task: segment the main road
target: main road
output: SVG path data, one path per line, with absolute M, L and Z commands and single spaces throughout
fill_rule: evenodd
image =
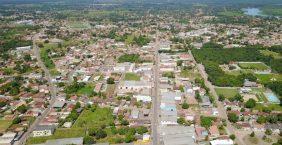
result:
M 152 133 L 153 145 L 159 145 L 160 143 L 160 135 L 158 131 L 159 125 L 159 112 L 160 108 L 159 101 L 160 100 L 159 95 L 159 54 L 158 52 L 160 45 L 158 40 L 156 40 L 154 48 L 155 50 L 154 66 L 153 71 L 154 78 L 153 80 L 154 86 L 152 89 L 152 99 L 153 103 L 152 123 Z
M 194 63 L 196 64 L 197 68 L 201 75 L 204 80 L 205 84 L 210 90 L 211 96 L 212 94 L 215 98 L 215 102 L 216 100 L 217 107 L 219 114 L 219 116 L 223 119 L 225 119 L 227 124 L 226 129 L 227 127 L 227 132 L 229 135 L 232 134 L 236 135 L 236 137 L 235 142 L 239 145 L 245 145 L 245 144 L 241 137 L 240 132 L 237 132 L 230 122 L 228 120 L 227 114 L 225 109 L 222 103 L 223 102 L 218 101 L 218 96 L 216 92 L 214 87 L 208 79 L 208 76 L 203 65 L 202 64 L 198 64 L 197 63 L 194 58 L 192 53 L 189 49 L 189 54 L 192 58 Z
M 51 99 L 47 108 L 42 112 L 40 116 L 37 117 L 35 121 L 34 121 L 32 125 L 30 125 L 26 132 L 23 135 L 19 140 L 20 141 L 15 142 L 15 145 L 25 145 L 28 138 L 31 134 L 32 132 L 39 124 L 49 113 L 50 112 L 53 105 L 56 99 L 57 93 L 57 89 L 55 85 L 52 81 L 52 78 L 50 73 L 48 69 L 44 64 L 40 56 L 40 51 L 37 45 L 36 44 L 36 40 L 38 40 L 38 38 L 36 34 L 33 38 L 33 52 L 36 57 L 38 65 L 39 65 L 44 72 L 45 76 L 46 80 L 47 78 L 49 89 L 49 91 L 51 95 Z

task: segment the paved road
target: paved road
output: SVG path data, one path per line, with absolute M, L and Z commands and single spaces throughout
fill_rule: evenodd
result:
M 41 121 L 48 115 L 51 110 L 52 107 L 55 101 L 57 95 L 57 89 L 53 82 L 52 83 L 52 78 L 48 69 L 44 64 L 41 59 L 39 49 L 36 44 L 37 37 L 35 35 L 35 37 L 33 40 L 33 51 L 35 56 L 36 56 L 38 63 L 38 64 L 44 72 L 45 74 L 45 76 L 48 82 L 50 94 L 51 94 L 51 99 L 49 103 L 50 104 L 43 112 L 40 116 L 36 118 L 36 119 L 33 123 L 23 135 L 20 139 L 19 141 L 15 142 L 15 145 L 24 145 L 34 129 L 38 126 Z
M 159 62 L 159 56 L 158 51 L 159 47 L 159 43 L 157 40 L 155 47 L 155 58 L 154 73 L 154 88 L 152 89 L 152 93 L 153 99 L 152 97 L 153 105 L 152 103 L 153 107 L 152 126 L 152 131 L 153 145 L 159 145 L 160 143 L 158 128 L 159 126 L 159 119 L 158 121 L 159 115 L 159 96 Z
M 245 145 L 244 142 L 240 136 L 240 133 L 236 131 L 232 125 L 228 120 L 227 114 L 225 109 L 222 103 L 223 102 L 218 101 L 218 96 L 215 90 L 213 85 L 212 85 L 210 81 L 208 81 L 208 76 L 203 65 L 201 64 L 197 64 L 197 68 L 203 78 L 204 78 L 205 84 L 210 90 L 210 92 L 215 98 L 215 99 L 219 113 L 219 116 L 224 119 L 226 119 L 227 124 L 226 129 L 227 127 L 227 132 L 230 136 L 230 134 L 235 134 L 237 138 L 236 137 L 235 142 L 239 145 Z M 189 49 L 189 53 L 192 57 L 194 62 L 196 63 L 196 62 L 190 50 Z

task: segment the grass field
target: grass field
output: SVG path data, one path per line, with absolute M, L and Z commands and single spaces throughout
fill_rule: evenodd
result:
M 282 58 L 282 57 L 279 53 L 268 50 L 260 50 L 260 54 L 261 53 L 266 56 L 271 56 L 276 59 L 278 59 Z
M 95 128 L 102 128 L 100 127 L 104 125 L 108 126 L 109 124 L 110 123 L 114 121 L 114 119 L 112 115 L 112 112 L 110 108 L 98 108 L 93 112 L 89 110 L 84 110 L 80 115 L 75 123 L 72 128 L 57 128 L 52 136 L 42 137 L 30 137 L 28 140 L 27 144 L 38 144 L 43 143 L 47 140 L 52 139 L 66 138 L 81 137 L 85 136 L 87 132 L 86 129 Z
M 268 15 L 277 16 L 282 16 L 282 8 L 280 7 L 266 7 L 262 8 L 263 13 Z
M 86 85 L 86 86 L 78 90 L 77 94 L 80 95 L 84 95 L 91 96 L 93 93 L 93 89 L 94 89 L 92 85 Z
M 260 83 L 264 84 L 273 81 L 271 80 L 282 81 L 282 74 L 255 74 L 255 75 L 258 79 L 259 83 Z
M 10 120 L 0 120 L 0 133 L 7 131 L 5 130 L 8 129 L 11 124 L 12 124 L 12 121 Z
M 233 97 L 238 93 L 239 93 L 237 89 L 238 88 L 215 88 L 216 92 L 218 95 L 221 94 L 228 98 L 232 98 Z
M 79 117 L 73 126 L 73 128 L 87 127 L 88 128 L 98 128 L 104 125 L 108 126 L 108 125 L 114 121 L 114 120 L 111 109 L 107 108 L 97 108 L 95 112 L 93 112 L 89 110 L 84 110 Z
M 240 61 L 239 66 L 243 69 L 248 69 L 261 70 L 265 70 L 269 69 L 269 67 L 263 63 L 259 62 L 256 63 L 256 62 L 245 63 L 241 62 Z
M 53 139 L 68 138 L 79 137 L 83 137 L 85 134 L 85 129 L 81 128 L 59 128 L 55 131 L 54 135 L 45 137 L 30 137 L 27 142 L 27 144 L 38 144 L 46 142 L 48 140 Z
M 125 76 L 125 78 L 123 79 L 127 80 L 140 81 L 140 76 L 134 73 L 126 73 Z
M 264 106 L 263 104 L 257 104 L 254 109 L 257 110 L 258 110 L 262 111 L 264 107 L 266 107 L 270 109 L 270 110 L 277 111 L 282 111 L 282 106 L 281 106 L 278 104 L 269 104 Z

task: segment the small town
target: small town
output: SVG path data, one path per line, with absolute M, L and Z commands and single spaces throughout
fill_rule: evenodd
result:
M 132 1 L 92 1 L 44 0 L 34 1 L 12 0 L 14 1 L 0 0 L 0 145 L 138 145 L 282 145 L 282 18 L 281 2 L 275 0 L 254 2 L 250 0 L 241 3 L 224 0 L 191 1 L 179 0 L 172 2 L 156 0 Z

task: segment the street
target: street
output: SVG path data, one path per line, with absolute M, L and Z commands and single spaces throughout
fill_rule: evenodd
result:
M 216 104 L 217 104 L 217 108 L 219 113 L 219 117 L 226 120 L 227 126 L 226 125 L 227 132 L 229 135 L 234 134 L 236 137 L 235 142 L 239 145 L 245 145 L 244 142 L 240 136 L 240 135 L 234 128 L 228 119 L 225 108 L 224 107 L 222 102 L 218 101 L 218 96 L 213 85 L 212 85 L 210 81 L 208 81 L 208 76 L 203 65 L 202 64 L 198 64 L 197 63 L 194 58 L 192 52 L 191 54 L 191 50 L 189 50 L 189 53 L 192 57 L 194 63 L 198 65 L 197 66 L 197 68 L 201 75 L 204 80 L 205 84 L 210 90 L 211 96 L 212 94 L 215 98 Z
M 33 38 L 33 51 L 35 56 L 36 56 L 38 64 L 43 71 L 44 71 L 46 79 L 47 79 L 49 87 L 49 90 L 51 95 L 51 99 L 48 106 L 43 112 L 40 116 L 38 116 L 31 126 L 28 129 L 23 135 L 20 139 L 19 141 L 15 142 L 15 145 L 24 145 L 34 129 L 38 126 L 41 121 L 48 115 L 51 110 L 52 107 L 55 101 L 57 92 L 56 86 L 53 84 L 52 79 L 52 78 L 49 71 L 46 67 L 41 59 L 40 54 L 40 52 L 38 47 L 36 44 L 37 37 L 35 35 L 35 38 Z

